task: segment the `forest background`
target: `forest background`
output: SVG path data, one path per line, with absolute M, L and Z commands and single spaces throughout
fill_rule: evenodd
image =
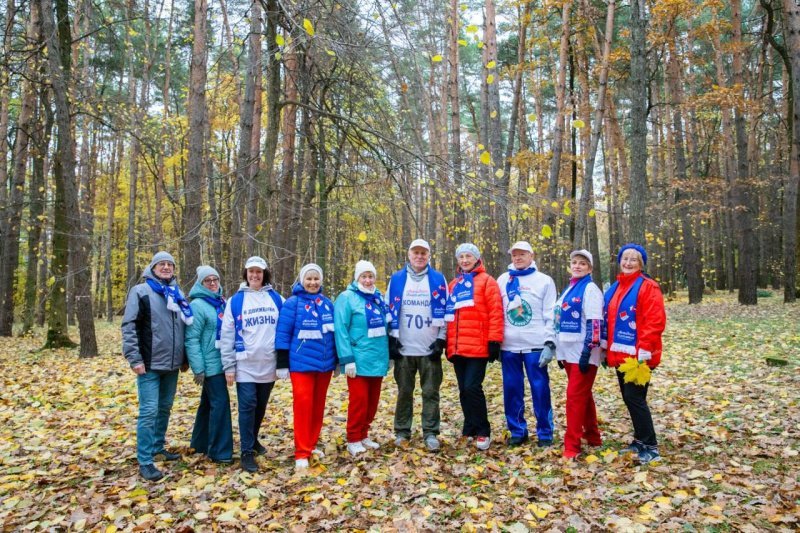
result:
M 586 246 L 597 257 L 596 280 L 601 283 L 615 275 L 615 250 L 630 239 L 647 244 L 650 271 L 668 294 L 685 287 L 693 304 L 713 290 L 738 291 L 740 304 L 756 304 L 758 286 L 782 289 L 785 302 L 796 299 L 799 119 L 800 10 L 792 0 L 747 2 L 668 0 L 525 2 L 346 2 L 266 0 L 250 2 L 8 0 L 0 9 L 3 37 L 0 76 L 0 253 L 0 336 L 47 324 L 47 346 L 68 345 L 68 323 L 79 322 L 81 355 L 97 354 L 93 319 L 113 320 L 153 252 L 164 248 L 178 256 L 178 276 L 187 290 L 198 264 L 211 263 L 221 272 L 227 294 L 235 289 L 245 257 L 257 253 L 270 260 L 278 288 L 286 294 L 301 264 L 314 260 L 325 268 L 328 292 L 335 295 L 349 280 L 356 259 L 371 258 L 384 278 L 403 263 L 407 243 L 421 236 L 433 243 L 435 265 L 452 275 L 452 253 L 458 242 L 475 241 L 495 276 L 505 268 L 509 243 L 523 238 L 534 242 L 540 268 L 565 284 L 567 251 Z

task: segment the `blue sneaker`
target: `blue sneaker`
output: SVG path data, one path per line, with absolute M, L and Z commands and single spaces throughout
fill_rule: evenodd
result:
M 637 455 L 645 451 L 646 447 L 642 442 L 637 440 L 633 440 L 628 446 L 620 451 L 621 454 L 626 454 L 628 453 L 637 454 Z
M 644 465 L 652 463 L 661 461 L 661 456 L 656 448 L 647 448 L 638 453 L 638 460 L 640 464 Z

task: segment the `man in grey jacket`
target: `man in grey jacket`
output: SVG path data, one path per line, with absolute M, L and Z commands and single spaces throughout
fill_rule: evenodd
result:
M 155 456 L 162 455 L 165 460 L 177 460 L 181 455 L 165 450 L 165 435 L 177 386 L 179 370 L 187 370 L 184 348 L 184 327 L 192 322 L 191 308 L 181 293 L 174 275 L 175 259 L 167 252 L 162 251 L 155 254 L 148 267 L 143 274 L 144 282 L 133 287 L 128 295 L 122 326 L 123 353 L 137 377 L 139 412 L 137 427 L 137 457 L 140 473 L 146 480 L 155 481 L 164 476 L 153 463 Z

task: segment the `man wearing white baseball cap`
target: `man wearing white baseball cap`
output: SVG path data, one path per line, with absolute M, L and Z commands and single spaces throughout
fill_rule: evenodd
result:
M 411 436 L 413 413 L 413 395 L 418 372 L 422 391 L 422 431 L 426 448 L 430 451 L 436 451 L 441 447 L 438 438 L 440 430 L 440 388 L 443 376 L 441 357 L 446 344 L 446 328 L 444 317 L 447 298 L 447 284 L 444 276 L 430 265 L 431 252 L 430 245 L 423 239 L 415 239 L 408 247 L 408 261 L 404 267 L 392 275 L 387 289 L 389 310 L 392 317 L 389 334 L 390 357 L 395 360 L 394 373 L 398 391 L 394 422 L 395 444 L 399 446 L 406 444 Z
M 557 293 L 553 279 L 537 270 L 532 247 L 527 241 L 518 241 L 508 250 L 512 260 L 507 272 L 500 275 L 497 281 L 501 291 L 505 313 L 505 326 L 501 357 L 505 415 L 511 436 L 508 442 L 509 446 L 517 446 L 527 442 L 529 438 L 525 412 L 525 390 L 524 377 L 526 373 L 530 384 L 534 411 L 537 423 L 538 446 L 543 447 L 552 445 L 553 435 L 553 417 L 547 364 L 552 360 L 555 352 L 555 333 L 553 327 L 553 311 Z

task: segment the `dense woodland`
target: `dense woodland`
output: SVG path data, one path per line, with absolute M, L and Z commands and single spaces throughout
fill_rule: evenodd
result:
M 567 252 L 585 246 L 596 256 L 595 280 L 606 283 L 615 273 L 616 249 L 629 240 L 647 243 L 650 271 L 667 293 L 688 288 L 690 302 L 700 302 L 707 291 L 737 291 L 741 304 L 756 304 L 758 286 L 781 290 L 787 303 L 796 299 L 800 115 L 800 9 L 793 0 L 644 0 L 444 1 L 260 0 L 252 3 L 221 0 L 7 0 L 0 8 L 3 35 L 0 72 L 0 335 L 20 334 L 46 324 L 49 346 L 68 343 L 69 323 L 78 322 L 82 356 L 95 355 L 94 319 L 114 320 L 153 253 L 164 248 L 178 257 L 178 277 L 188 290 L 197 264 L 210 263 L 220 270 L 228 294 L 237 286 L 245 257 L 258 253 L 270 261 L 278 287 L 286 294 L 301 264 L 314 260 L 326 269 L 326 290 L 333 296 L 350 280 L 356 259 L 372 259 L 384 278 L 403 262 L 407 243 L 421 235 L 434 245 L 434 263 L 449 275 L 453 272 L 452 252 L 460 241 L 473 241 L 482 249 L 491 274 L 504 271 L 510 241 L 528 239 L 535 245 L 539 267 L 564 285 Z

